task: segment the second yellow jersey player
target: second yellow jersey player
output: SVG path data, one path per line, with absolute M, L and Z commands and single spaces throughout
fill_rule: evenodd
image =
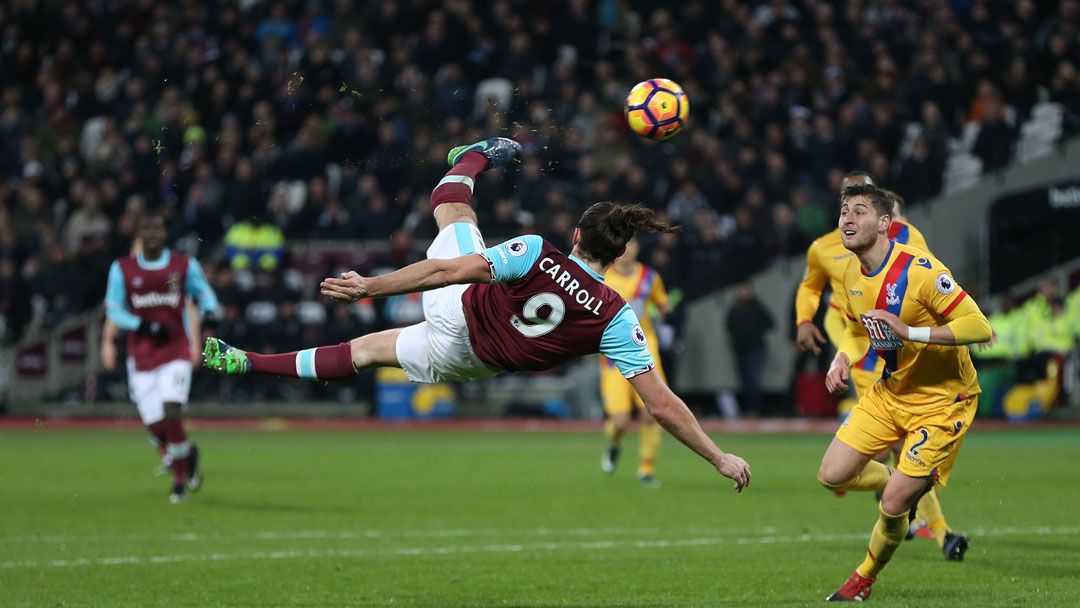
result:
M 611 361 L 600 356 L 600 389 L 603 406 L 608 419 L 605 425 L 605 433 L 610 443 L 604 453 L 601 465 L 604 472 L 611 473 L 615 470 L 622 439 L 629 425 L 631 413 L 637 407 L 641 424 L 640 457 L 638 476 L 644 483 L 655 484 L 654 471 L 662 430 L 649 416 L 636 392 Z M 626 251 L 607 272 L 604 279 L 605 283 L 625 299 L 637 315 L 658 372 L 664 377 L 660 361 L 659 342 L 653 324 L 653 316 L 667 314 L 669 307 L 668 297 L 661 277 L 655 270 L 637 261 L 639 246 L 635 238 L 627 244 Z

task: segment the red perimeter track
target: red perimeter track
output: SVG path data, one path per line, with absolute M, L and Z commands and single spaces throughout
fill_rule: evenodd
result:
M 422 431 L 551 432 L 599 432 L 602 426 L 600 421 L 584 420 L 512 419 L 480 419 L 413 421 L 389 421 L 373 419 L 324 418 L 199 418 L 187 420 L 187 426 L 194 430 L 285 431 Z M 840 421 L 829 419 L 766 419 L 730 422 L 706 419 L 701 421 L 702 427 L 709 432 L 744 433 L 833 433 L 837 428 Z M 58 418 L 0 417 L 0 430 L 130 430 L 143 428 L 138 418 L 110 418 L 68 417 Z M 1042 421 L 1026 423 L 1012 423 L 1001 420 L 978 420 L 974 425 L 977 431 L 1034 430 L 1080 429 L 1080 420 Z

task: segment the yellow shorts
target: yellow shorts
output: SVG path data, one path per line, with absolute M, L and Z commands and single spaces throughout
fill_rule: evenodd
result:
M 904 439 L 904 445 L 897 471 L 912 477 L 934 477 L 942 486 L 946 484 L 964 437 L 976 414 L 978 395 L 971 396 L 940 409 L 925 413 L 915 413 L 887 404 L 888 396 L 880 389 L 870 391 L 861 397 L 858 404 L 836 433 L 837 439 L 861 453 L 872 456 L 879 454 L 895 442 Z
M 624 414 L 632 413 L 633 408 L 641 408 L 645 406 L 630 383 L 610 360 L 601 356 L 600 391 L 604 410 L 607 415 Z M 653 353 L 657 371 L 664 377 L 663 371 L 658 357 Z

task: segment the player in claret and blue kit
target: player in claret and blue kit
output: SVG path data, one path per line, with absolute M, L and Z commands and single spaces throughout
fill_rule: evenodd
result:
M 546 370 L 579 357 L 598 352 L 611 359 L 641 397 L 651 414 L 666 430 L 712 464 L 723 475 L 734 480 L 739 491 L 750 481 L 750 468 L 742 458 L 722 452 L 704 432 L 682 400 L 669 389 L 658 372 L 637 315 L 616 292 L 604 284 L 604 273 L 638 231 L 674 231 L 673 227 L 655 220 L 652 211 L 640 205 L 594 204 L 584 212 L 574 233 L 572 254 L 566 255 L 537 235 L 520 236 L 490 248 L 485 247 L 471 203 L 475 176 L 488 168 L 518 161 L 521 145 L 509 139 L 495 138 L 451 150 L 447 159 L 451 168 L 431 194 L 432 209 L 440 231 L 427 252 L 428 259 L 381 277 L 363 277 L 352 271 L 321 282 L 322 294 L 347 304 L 363 298 L 423 292 L 424 323 L 359 337 L 347 343 L 275 355 L 248 353 L 209 337 L 203 354 L 207 367 L 229 375 L 260 374 L 324 379 L 343 378 L 373 367 L 401 367 L 414 382 L 466 381 L 506 372 Z
M 130 395 L 156 446 L 164 445 L 172 460 L 173 485 L 169 501 L 176 503 L 186 501 L 188 490 L 195 491 L 201 486 L 202 476 L 197 446 L 188 442 L 182 419 L 182 408 L 187 402 L 191 382 L 192 368 L 189 339 L 185 325 L 185 305 L 188 295 L 195 296 L 202 311 L 209 312 L 218 309 L 218 301 L 197 260 L 170 250 L 164 246 L 166 235 L 163 217 L 153 214 L 140 218 L 137 234 L 144 244 L 141 253 L 114 261 L 109 272 L 106 299 L 106 317 L 120 329 L 127 330 L 127 363 Z

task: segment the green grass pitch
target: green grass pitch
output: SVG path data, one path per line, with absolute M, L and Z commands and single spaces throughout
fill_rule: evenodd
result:
M 169 480 L 150 476 L 156 458 L 141 431 L 0 431 L 0 606 L 432 606 L 815 606 L 845 580 L 862 558 L 877 513 L 870 497 L 858 493 L 838 500 L 815 483 L 816 468 L 829 439 L 827 435 L 715 435 L 719 445 L 746 458 L 753 467 L 752 487 L 740 495 L 688 450 L 666 436 L 658 467 L 659 489 L 642 488 L 634 479 L 636 435 L 630 435 L 619 471 L 608 477 L 599 472 L 601 434 L 503 432 L 192 432 L 204 455 L 205 488 L 182 506 L 167 503 Z M 965 563 L 947 562 L 932 541 L 917 539 L 905 543 L 873 589 L 872 603 L 884 606 L 1077 606 L 1080 592 L 1080 430 L 979 432 L 977 427 L 966 440 L 950 485 L 940 496 L 951 525 L 971 535 L 973 544 Z

